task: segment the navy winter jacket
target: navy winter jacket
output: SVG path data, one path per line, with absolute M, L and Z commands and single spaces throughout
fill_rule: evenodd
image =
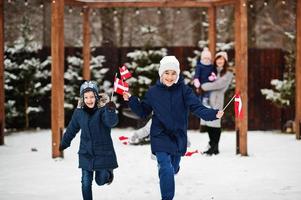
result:
M 106 169 L 113 169 L 118 167 L 117 160 L 111 136 L 111 128 L 115 126 L 118 122 L 118 117 L 114 110 L 111 110 L 106 106 L 99 108 L 92 114 L 88 114 L 83 108 L 77 108 L 74 112 L 71 120 L 62 139 L 61 145 L 65 148 L 69 147 L 72 140 L 81 128 L 80 143 L 78 154 L 79 156 L 79 168 L 91 171 L 93 170 Z
M 205 83 L 210 82 L 209 79 L 209 77 L 213 71 L 216 75 L 216 71 L 212 64 L 206 65 L 203 64 L 199 61 L 198 61 L 195 69 L 195 73 L 194 78 L 200 79 L 199 80 L 201 84 Z
M 188 118 L 189 110 L 195 115 L 205 120 L 215 120 L 216 118 L 217 110 L 209 109 L 202 105 L 199 100 L 190 87 L 184 84 L 184 80 L 181 76 L 179 80 L 176 84 L 169 87 L 166 86 L 158 80 L 156 84 L 149 89 L 142 101 L 140 101 L 136 96 L 131 96 L 129 100 L 129 105 L 132 111 L 134 112 L 142 118 L 147 117 L 153 111 L 151 129 L 150 133 L 151 139 L 151 145 L 152 153 L 161 152 L 166 152 L 173 155 L 178 154 L 184 155 L 187 149 L 187 138 Z

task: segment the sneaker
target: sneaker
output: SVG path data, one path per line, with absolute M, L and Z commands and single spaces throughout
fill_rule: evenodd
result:
M 113 182 L 114 176 L 114 175 L 113 171 L 109 170 L 109 175 L 110 173 L 109 178 L 107 184 L 108 185 L 109 185 Z

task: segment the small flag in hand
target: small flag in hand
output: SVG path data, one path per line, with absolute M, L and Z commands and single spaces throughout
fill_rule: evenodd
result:
M 127 83 L 116 77 L 115 76 L 114 85 L 114 92 L 119 93 L 117 94 L 123 95 L 124 92 L 128 92 L 129 90 L 129 88 L 128 83 Z
M 242 102 L 241 97 L 239 93 L 236 93 L 235 96 L 234 105 L 235 113 L 235 117 L 239 119 L 242 119 L 243 118 L 242 107 Z
M 132 77 L 132 75 L 129 71 L 125 65 L 124 65 L 120 68 L 119 69 L 121 77 L 121 79 L 125 80 Z
M 123 140 L 127 140 L 129 138 L 125 136 L 120 136 L 119 139 L 121 141 Z

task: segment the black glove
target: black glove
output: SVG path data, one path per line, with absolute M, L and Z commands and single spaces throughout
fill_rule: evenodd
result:
M 110 101 L 105 105 L 111 110 L 115 110 L 116 108 L 116 106 L 114 102 Z
M 65 147 L 61 144 L 59 146 L 59 151 L 64 151 Z

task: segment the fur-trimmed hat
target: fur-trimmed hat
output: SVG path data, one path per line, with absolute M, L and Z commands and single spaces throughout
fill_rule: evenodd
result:
M 164 71 L 168 70 L 172 70 L 176 71 L 176 73 L 178 76 L 179 78 L 180 70 L 180 64 L 176 57 L 174 56 L 165 56 L 161 59 L 160 64 L 159 71 L 158 71 L 160 78 L 163 75 Z
M 228 61 L 228 56 L 226 52 L 225 51 L 222 51 L 218 52 L 215 56 L 216 59 L 218 56 L 222 56 L 225 60 L 226 61 Z
M 97 83 L 92 81 L 85 81 L 80 87 L 80 97 L 83 98 L 85 92 L 92 91 L 94 94 L 96 99 L 99 100 L 99 91 Z

